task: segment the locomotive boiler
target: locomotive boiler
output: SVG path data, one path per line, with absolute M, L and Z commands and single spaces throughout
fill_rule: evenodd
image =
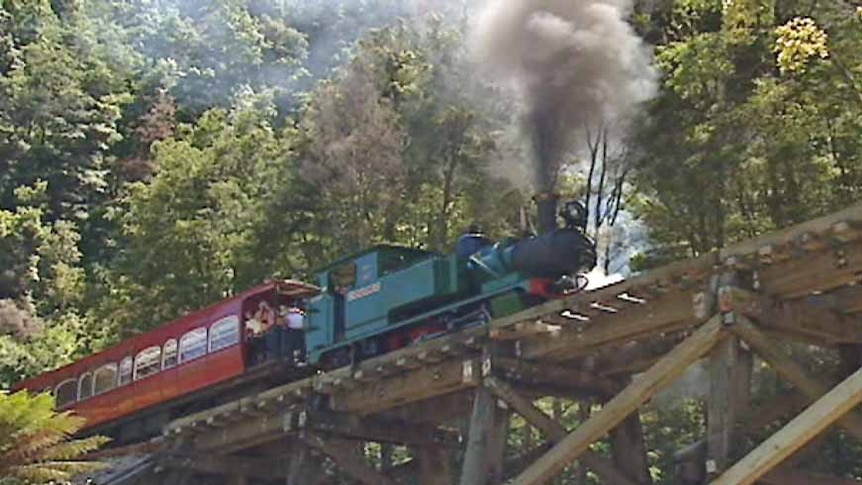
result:
M 446 255 L 392 245 L 378 245 L 329 265 L 316 273 L 317 284 L 323 291 L 309 303 L 307 342 L 310 363 L 325 368 L 335 367 L 390 351 L 426 339 L 467 327 L 478 325 L 577 290 L 576 276 L 593 268 L 596 262 L 596 244 L 586 234 L 586 209 L 578 202 L 568 202 L 557 212 L 557 195 L 541 194 L 536 197 L 538 208 L 538 233 L 493 242 L 474 229 L 460 237 L 453 253 Z

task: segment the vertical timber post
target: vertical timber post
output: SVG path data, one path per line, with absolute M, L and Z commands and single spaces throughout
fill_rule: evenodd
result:
M 486 471 L 485 460 L 489 441 L 494 421 L 495 404 L 496 400 L 487 388 L 481 385 L 476 388 L 468 434 L 467 445 L 459 484 L 464 485 L 486 485 Z
M 493 398 L 494 407 L 488 442 L 485 451 L 486 475 L 487 475 L 488 485 L 499 485 L 503 483 L 505 478 L 505 473 L 504 468 L 506 445 L 508 434 L 511 415 L 511 411 L 503 401 Z
M 739 337 L 732 335 L 713 349 L 708 358 L 709 396 L 707 406 L 706 469 L 707 477 L 712 478 L 718 476 L 729 466 L 734 436 L 737 417 L 749 406 L 753 357 L 750 351 L 743 347 Z M 713 299 L 711 306 L 714 313 L 720 313 L 724 325 L 732 325 L 734 321 L 731 305 L 725 305 L 724 295 L 729 295 L 730 286 L 740 283 L 737 272 L 729 272 L 718 276 L 714 276 L 710 286 Z
M 419 485 L 454 485 L 452 465 L 452 451 L 443 447 L 425 446 L 414 449 L 418 458 L 419 470 Z
M 640 484 L 647 484 L 651 482 L 646 448 L 639 411 L 637 409 L 617 427 L 611 433 L 612 450 L 614 463 L 624 474 Z

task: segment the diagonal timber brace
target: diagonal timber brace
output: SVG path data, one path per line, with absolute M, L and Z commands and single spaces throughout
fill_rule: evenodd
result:
M 315 449 L 327 456 L 342 470 L 361 483 L 368 485 L 396 485 L 395 481 L 386 476 L 369 466 L 362 457 L 358 456 L 355 452 L 342 444 L 331 440 L 326 440 L 319 436 L 312 433 L 304 432 L 300 434 L 300 439 L 311 448 Z
M 824 395 L 828 389 L 821 381 L 812 377 L 799 365 L 786 356 L 776 347 L 774 342 L 760 331 L 753 323 L 743 316 L 737 316 L 737 323 L 729 329 L 741 338 L 766 362 L 780 375 L 791 383 L 810 400 L 814 401 Z M 857 439 L 862 439 L 862 416 L 856 411 L 843 417 L 838 423 Z
M 753 483 L 832 424 L 862 400 L 862 368 L 827 393 L 799 415 L 711 483 L 711 485 L 748 485 Z
M 507 383 L 497 378 L 492 377 L 485 379 L 484 384 L 495 395 L 507 403 L 530 424 L 540 430 L 550 441 L 555 443 L 564 439 L 568 432 L 563 426 L 532 404 L 530 400 L 520 395 Z M 586 466 L 601 476 L 605 482 L 614 485 L 637 485 L 634 481 L 622 474 L 611 461 L 592 451 L 585 451 L 579 459 Z
M 530 466 L 514 480 L 516 485 L 531 485 L 544 483 L 559 473 L 568 464 L 583 454 L 590 445 L 619 424 L 632 412 L 683 373 L 688 366 L 701 357 L 725 336 L 720 315 L 716 315 L 695 331 L 685 340 L 612 399 L 597 413 L 558 443 L 549 451 Z

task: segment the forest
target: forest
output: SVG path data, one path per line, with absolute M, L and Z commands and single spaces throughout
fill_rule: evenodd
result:
M 0 388 L 90 353 L 271 278 L 306 278 L 314 268 L 374 243 L 389 242 L 449 253 L 456 237 L 473 222 L 495 237 L 519 232 L 537 187 L 532 178 L 520 99 L 506 83 L 476 66 L 473 31 L 479 4 L 465 0 L 128 0 L 0 0 Z M 574 124 L 565 127 L 579 142 L 563 148 L 551 175 L 561 195 L 588 201 L 591 231 L 601 245 L 600 269 L 623 276 L 709 251 L 851 205 L 862 198 L 862 5 L 856 0 L 634 0 L 627 19 L 649 60 L 653 86 L 623 126 Z M 671 483 L 672 453 L 703 432 L 697 389 L 686 395 L 655 403 L 642 415 L 655 483 Z M 809 458 L 811 468 L 862 477 L 862 448 L 839 431 L 832 431 L 823 452 Z M 546 409 L 573 425 L 590 413 L 576 403 L 548 400 Z M 802 347 L 795 355 L 812 367 L 836 359 L 830 353 Z M 509 437 L 514 447 L 532 439 L 528 426 Z M 565 483 L 596 483 L 575 467 Z M 774 382 L 756 392 L 775 392 Z

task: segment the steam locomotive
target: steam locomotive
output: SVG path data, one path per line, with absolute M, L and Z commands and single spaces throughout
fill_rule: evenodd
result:
M 590 270 L 596 263 L 595 243 L 585 234 L 586 210 L 579 202 L 567 202 L 559 213 L 565 224 L 558 227 L 555 194 L 537 195 L 539 206 L 539 234 L 493 242 L 473 230 L 460 238 L 453 254 L 442 255 L 396 246 L 377 246 L 338 261 L 318 271 L 316 275 L 321 294 L 309 301 L 307 344 L 311 363 L 329 368 L 347 364 L 446 333 L 481 324 L 576 290 L 579 282 L 571 276 Z
M 578 202 L 565 203 L 558 214 L 555 194 L 537 195 L 539 233 L 495 242 L 474 231 L 460 237 L 453 254 L 443 255 L 394 245 L 379 245 L 337 261 L 316 272 L 317 285 L 290 280 L 270 281 L 61 368 L 18 383 L 14 388 L 53 393 L 60 409 L 72 409 L 87 419 L 84 431 L 113 435 L 116 443 L 133 442 L 158 433 L 167 420 L 241 396 L 244 392 L 301 378 L 381 354 L 443 334 L 478 325 L 579 289 L 578 275 L 590 270 L 596 263 L 596 245 L 586 234 L 586 209 Z M 262 301 L 274 306 L 305 303 L 308 308 L 305 334 L 308 357 L 307 367 L 286 369 L 283 359 L 259 359 L 255 338 L 245 332 L 246 319 Z

